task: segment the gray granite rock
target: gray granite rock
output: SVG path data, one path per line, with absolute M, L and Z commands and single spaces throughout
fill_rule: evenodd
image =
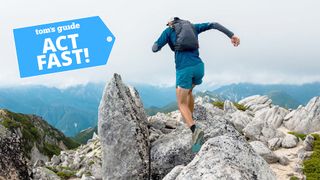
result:
M 282 142 L 283 138 L 273 138 L 269 140 L 268 141 L 268 148 L 271 150 L 276 150 L 281 147 Z
M 307 135 L 304 141 L 303 142 L 303 146 L 306 151 L 312 151 L 313 150 L 313 146 L 314 138 L 312 135 Z
M 227 100 L 225 100 L 224 103 L 224 108 L 223 108 L 225 112 L 230 113 L 232 113 L 238 110 L 231 101 Z
M 235 127 L 239 132 L 243 132 L 241 131 L 251 122 L 253 117 L 251 116 L 246 112 L 243 112 L 238 110 L 230 114 L 231 118 L 230 116 L 229 120 Z
M 102 97 L 99 108 L 98 119 L 98 130 L 101 142 L 102 150 L 102 175 L 104 179 L 147 179 L 149 176 L 149 139 L 148 141 L 149 134 L 147 126 L 147 118 L 137 91 L 133 88 L 127 87 L 122 81 L 120 75 L 114 73 L 114 76 L 105 88 Z
M 291 134 L 287 134 L 283 139 L 282 141 L 282 145 L 281 146 L 285 148 L 291 148 L 296 147 L 298 142 L 298 138 L 295 136 Z
M 152 172 L 152 179 L 161 179 L 172 170 L 175 166 L 180 165 L 187 165 L 194 157 L 196 155 L 191 153 L 191 130 L 184 125 L 182 126 L 178 126 L 172 133 L 166 134 L 162 136 L 154 142 L 153 141 L 151 150 Z M 205 141 L 210 138 L 226 134 L 230 136 L 239 136 L 239 133 L 227 119 L 226 119 L 222 110 L 215 108 L 212 104 L 206 103 L 204 104 L 197 104 L 195 107 L 194 118 L 196 121 L 197 126 L 201 127 L 204 131 L 205 135 L 204 137 Z
M 252 141 L 257 140 L 264 142 L 266 142 L 274 138 L 281 138 L 285 136 L 285 134 L 271 126 L 266 122 L 259 118 L 254 118 L 243 130 L 244 135 Z
M 227 180 L 231 179 L 238 180 L 248 179 L 271 180 L 275 180 L 276 178 L 275 174 L 270 168 L 266 161 L 253 150 L 252 148 L 242 137 L 222 135 L 209 139 L 203 146 L 200 151 L 194 159 L 180 171 L 179 175 L 174 180 L 184 180 L 188 179 L 203 180 L 212 179 Z
M 269 163 L 277 163 L 279 161 L 279 157 L 266 146 L 263 142 L 259 141 L 253 141 L 251 142 L 250 143 L 250 144 L 255 151 Z
M 318 131 L 320 131 L 320 97 L 313 97 L 308 103 L 305 107 L 301 106 L 289 113 L 284 119 L 284 126 L 293 131 L 300 133 L 306 134 Z
M 266 96 L 254 95 L 255 96 L 250 96 L 239 101 L 240 102 L 238 103 L 243 105 L 251 111 L 256 112 L 262 109 L 267 108 L 271 106 L 272 100 L 270 99 Z

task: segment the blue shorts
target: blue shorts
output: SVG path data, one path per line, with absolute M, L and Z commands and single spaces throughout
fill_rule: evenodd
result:
M 195 85 L 199 85 L 202 83 L 202 79 L 204 75 L 204 63 L 200 63 L 193 66 L 186 67 L 182 69 L 176 71 L 176 88 L 179 87 L 186 89 L 191 89 L 193 84 Z

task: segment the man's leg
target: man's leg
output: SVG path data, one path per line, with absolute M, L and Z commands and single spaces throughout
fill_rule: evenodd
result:
M 190 106 L 188 101 L 190 94 L 190 89 L 186 89 L 179 87 L 176 88 L 176 93 L 178 105 L 180 111 L 185 121 L 185 122 L 189 128 L 193 125 L 195 124 L 192 118 L 192 111 L 190 110 Z
M 193 89 L 189 90 L 188 99 L 188 105 L 191 112 L 191 116 L 193 114 L 194 110 L 194 98 L 192 92 L 192 91 L 195 86 L 193 83 L 192 88 Z

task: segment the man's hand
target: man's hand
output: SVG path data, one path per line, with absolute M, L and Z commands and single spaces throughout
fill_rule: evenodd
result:
M 231 39 L 232 44 L 236 47 L 240 44 L 240 40 L 239 37 L 238 37 L 234 35 L 233 35 Z

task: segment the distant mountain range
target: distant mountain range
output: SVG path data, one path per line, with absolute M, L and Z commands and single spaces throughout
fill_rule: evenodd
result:
M 105 84 L 101 83 L 88 83 L 90 84 L 76 86 L 65 89 L 60 89 L 42 86 L 24 86 L 0 88 L 0 108 L 5 108 L 17 112 L 40 115 L 52 125 L 68 136 L 74 136 L 82 130 L 92 127 L 96 127 L 97 123 L 97 111 Z M 315 96 L 320 96 L 320 83 L 314 83 L 299 85 L 262 85 L 245 83 L 227 85 L 213 90 L 202 92 L 197 92 L 197 95 L 209 95 L 220 100 L 228 99 L 232 101 L 238 101 L 245 97 L 257 94 L 268 95 L 273 101 L 273 103 L 289 108 L 295 108 L 299 105 L 304 104 Z M 175 87 L 158 87 L 149 85 L 137 84 L 132 84 L 138 91 L 148 114 L 152 115 L 158 112 L 169 112 L 177 109 L 175 93 Z
M 97 125 L 97 116 L 98 108 L 105 84 L 103 83 L 89 83 L 85 85 L 80 85 L 64 89 L 60 89 L 52 87 L 47 87 L 38 85 L 34 86 L 0 87 L 0 108 L 5 108 L 17 112 L 28 114 L 36 114 L 43 117 L 45 119 L 52 125 L 68 136 L 73 136 L 80 132 L 80 131 Z M 175 92 L 174 88 L 157 88 L 156 86 L 144 85 L 134 85 L 138 90 L 143 101 L 145 107 L 161 107 L 175 100 Z

